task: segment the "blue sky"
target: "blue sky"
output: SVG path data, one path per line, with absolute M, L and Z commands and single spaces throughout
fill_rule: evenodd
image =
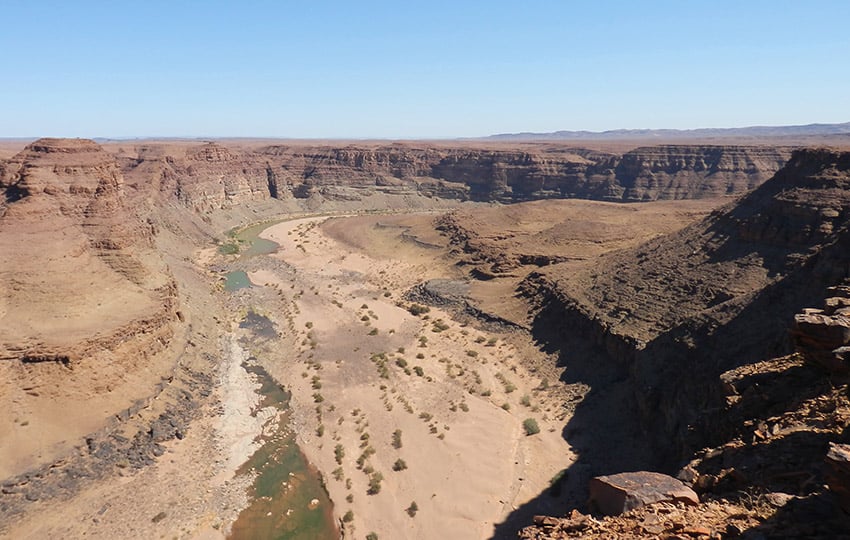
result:
M 552 1 L 268 1 L 216 2 L 40 1 L 3 0 L 0 12 L 0 50 L 4 51 L 0 79 L 0 136 L 126 137 L 131 136 L 263 136 L 321 138 L 396 138 L 477 136 L 503 132 L 633 128 L 686 128 L 850 122 L 850 2 L 844 1 Z

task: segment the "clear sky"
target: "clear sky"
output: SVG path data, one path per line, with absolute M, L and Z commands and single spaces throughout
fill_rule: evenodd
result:
M 504 1 L 354 1 L 167 1 L 1 0 L 0 5 L 0 136 L 126 137 L 131 136 L 265 136 L 319 138 L 400 138 L 477 136 L 503 132 L 633 128 L 684 128 L 848 122 L 850 111 L 850 0 Z

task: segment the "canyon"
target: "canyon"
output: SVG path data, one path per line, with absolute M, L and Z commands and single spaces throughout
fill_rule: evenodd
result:
M 689 144 L 513 142 L 331 142 L 239 140 L 193 141 L 42 139 L 4 145 L 0 159 L 0 395 L 0 534 L 15 536 L 167 536 L 215 538 L 240 532 L 239 513 L 250 504 L 252 476 L 236 471 L 259 447 L 278 414 L 256 394 L 257 380 L 241 367 L 261 367 L 291 395 L 289 428 L 330 495 L 330 536 L 408 538 L 525 538 L 627 538 L 666 533 L 709 538 L 784 533 L 827 538 L 846 530 L 848 516 L 839 510 L 840 478 L 830 490 L 822 465 L 830 445 L 848 444 L 847 314 L 850 259 L 850 153 L 843 149 L 801 148 L 791 138 L 777 144 Z M 675 475 L 700 494 L 697 508 L 666 502 L 606 518 L 589 518 L 588 485 L 594 477 L 638 469 Z M 249 226 L 275 249 L 252 255 Z M 227 290 L 225 277 L 243 271 L 249 286 Z

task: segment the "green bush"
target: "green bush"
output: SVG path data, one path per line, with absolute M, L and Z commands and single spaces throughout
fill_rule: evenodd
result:
M 366 494 L 374 495 L 380 492 L 381 488 L 381 482 L 384 478 L 380 472 L 376 472 L 371 475 L 369 482 L 369 487 Z
M 523 421 L 523 426 L 525 430 L 527 436 L 535 435 L 541 431 L 537 422 L 534 418 L 528 418 Z
M 416 303 L 410 305 L 407 309 L 412 315 L 417 316 L 430 312 L 430 308 L 428 306 L 424 306 Z

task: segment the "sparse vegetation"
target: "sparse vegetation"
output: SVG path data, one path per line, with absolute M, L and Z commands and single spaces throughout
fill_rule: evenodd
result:
M 370 476 L 369 483 L 369 487 L 366 494 L 374 495 L 380 492 L 381 488 L 381 483 L 383 479 L 383 475 L 379 472 L 375 472 Z
M 424 306 L 416 303 L 410 305 L 407 309 L 412 315 L 417 316 L 430 312 L 430 308 L 428 306 Z
M 534 418 L 528 418 L 523 421 L 523 426 L 525 430 L 527 436 L 538 434 L 541 431 L 537 422 Z
M 437 333 L 444 331 L 451 327 L 441 319 L 438 319 L 432 322 L 432 332 Z

